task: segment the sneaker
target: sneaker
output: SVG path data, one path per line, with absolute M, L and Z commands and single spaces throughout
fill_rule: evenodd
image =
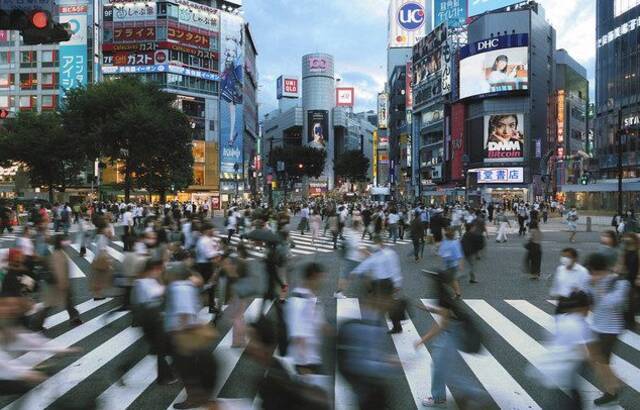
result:
M 446 408 L 447 404 L 446 400 L 436 400 L 431 397 L 429 397 L 422 400 L 422 404 L 424 407 L 439 408 Z
M 338 291 L 334 293 L 333 297 L 337 299 L 346 299 L 346 297 L 343 293 L 342 291 Z
M 617 393 L 613 395 L 609 393 L 605 393 L 604 395 L 594 400 L 594 404 L 597 406 L 608 406 L 617 404 L 618 400 L 618 395 Z
M 469 283 L 472 284 L 476 284 L 479 282 L 476 280 L 471 279 L 470 281 L 469 279 Z

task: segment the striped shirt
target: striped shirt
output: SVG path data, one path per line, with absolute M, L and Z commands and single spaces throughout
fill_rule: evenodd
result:
M 593 298 L 592 319 L 591 327 L 594 332 L 606 334 L 620 334 L 625 330 L 624 313 L 628 302 L 629 286 L 629 282 L 625 280 L 617 280 L 617 275 L 612 274 L 598 280 L 597 282 L 591 285 L 591 293 Z

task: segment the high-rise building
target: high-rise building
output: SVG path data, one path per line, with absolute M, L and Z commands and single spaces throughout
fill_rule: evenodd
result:
M 596 85 L 594 139 L 594 156 L 598 161 L 593 170 L 597 172 L 598 186 L 590 187 L 589 202 L 592 207 L 613 209 L 617 209 L 617 198 L 613 194 L 617 189 L 618 165 L 619 149 L 621 149 L 622 174 L 625 180 L 623 189 L 624 208 L 640 208 L 640 182 L 636 178 L 640 178 L 640 64 L 637 53 L 637 45 L 640 37 L 640 3 L 636 0 L 625 1 L 613 0 L 598 0 L 596 4 Z M 617 133 L 622 130 L 619 140 Z
M 175 105 L 187 115 L 192 127 L 194 163 L 194 182 L 186 191 L 177 195 L 180 200 L 211 200 L 214 206 L 234 200 L 238 196 L 248 196 L 257 136 L 257 88 L 256 49 L 249 28 L 240 14 L 241 1 L 200 1 L 178 0 L 156 1 L 127 1 L 110 0 L 105 2 L 102 9 L 103 22 L 102 39 L 102 73 L 107 78 L 134 75 L 160 84 L 164 90 L 175 95 Z M 107 183 L 118 183 L 119 173 L 111 172 L 112 180 L 102 180 Z
M 36 5 L 51 13 L 54 19 L 64 23 L 68 22 L 77 28 L 69 41 L 58 44 L 36 45 L 25 45 L 18 31 L 0 30 L 0 110 L 4 116 L 12 117 L 22 111 L 56 111 L 63 98 L 65 91 L 76 86 L 84 86 L 100 80 L 100 73 L 94 57 L 100 52 L 95 27 L 99 27 L 99 13 L 94 12 L 95 2 L 87 0 L 58 0 L 49 2 L 41 2 Z M 0 189 L 0 196 L 34 196 L 38 194 L 27 184 L 14 184 L 19 167 L 15 166 L 1 171 L 4 182 Z M 68 191 L 81 195 L 89 191 L 88 187 L 78 186 L 72 187 Z

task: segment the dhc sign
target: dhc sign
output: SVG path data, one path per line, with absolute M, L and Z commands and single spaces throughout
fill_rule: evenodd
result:
M 490 50 L 499 46 L 500 42 L 498 38 L 492 38 L 494 39 L 490 39 L 482 41 L 477 43 L 477 50 L 480 51 Z
M 519 33 L 517 34 L 513 34 L 489 38 L 468 44 L 460 49 L 460 60 L 464 59 L 473 55 L 495 50 L 502 49 L 528 46 L 528 33 Z
M 411 31 L 415 30 L 419 28 L 424 24 L 425 20 L 425 14 L 424 9 L 422 5 L 415 3 L 411 2 L 403 5 L 400 9 L 398 13 L 398 21 L 401 27 L 406 30 Z

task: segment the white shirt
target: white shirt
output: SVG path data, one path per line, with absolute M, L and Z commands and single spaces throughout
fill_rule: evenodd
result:
M 16 245 L 21 251 L 25 256 L 33 256 L 34 254 L 34 245 L 32 239 L 30 238 L 25 237 L 21 236 L 22 237 L 18 237 L 16 241 Z
M 390 213 L 388 216 L 388 223 L 391 224 L 396 224 L 399 222 L 400 218 L 398 214 L 396 213 Z
M 556 330 L 552 342 L 553 345 L 569 348 L 573 348 L 590 343 L 594 338 L 593 334 L 588 325 L 584 316 L 578 313 L 569 313 L 565 314 L 556 315 Z
M 302 208 L 301 213 L 301 218 L 308 218 L 309 216 L 309 209 L 305 207 L 306 208 Z
M 362 252 L 362 248 L 360 235 L 354 230 L 350 228 L 345 228 L 343 232 L 345 239 L 347 247 L 346 254 L 346 259 L 353 261 L 360 262 L 365 258 Z
M 124 212 L 122 220 L 124 225 L 129 226 L 133 226 L 133 215 L 131 211 L 128 211 Z
M 189 280 L 172 282 L 167 289 L 167 298 L 164 324 L 165 330 L 169 332 L 173 331 L 180 330 L 181 326 L 180 320 L 182 316 L 187 316 L 186 326 L 194 325 L 198 323 L 198 314 L 201 309 L 199 298 L 199 291 Z
M 133 299 L 136 304 L 161 303 L 161 298 L 164 293 L 164 286 L 159 283 L 156 279 L 150 278 L 143 278 L 134 280 Z
M 196 247 L 196 263 L 206 263 L 219 254 L 219 250 L 218 245 L 214 238 L 207 235 L 202 235 L 198 240 Z
M 324 314 L 321 306 L 317 304 L 317 297 L 309 289 L 300 287 L 294 289 L 290 297 L 285 305 L 285 315 L 287 326 L 288 334 L 290 338 L 299 338 L 304 340 L 304 349 L 295 343 L 289 344 L 288 354 L 293 360 L 296 365 L 303 365 L 318 364 L 322 363 L 321 351 L 322 343 L 322 336 L 321 331 L 324 324 Z
M 590 283 L 591 277 L 587 270 L 579 264 L 575 263 L 571 269 L 568 269 L 562 265 L 557 268 L 550 291 L 550 296 L 568 297 L 574 291 L 588 291 L 590 287 Z
M 372 279 L 375 280 L 392 279 L 395 288 L 400 288 L 402 284 L 402 277 L 399 258 L 397 253 L 393 249 L 384 247 L 370 256 L 357 266 L 352 272 L 352 274 L 359 275 L 370 274 Z

